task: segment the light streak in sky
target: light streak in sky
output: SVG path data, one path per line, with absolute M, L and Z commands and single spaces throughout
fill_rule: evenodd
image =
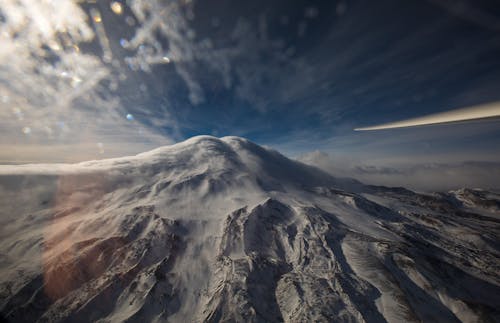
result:
M 469 121 L 483 119 L 500 118 L 500 102 L 491 103 L 483 105 L 464 108 L 418 117 L 389 123 L 365 127 L 355 128 L 354 131 L 365 131 L 380 130 L 421 126 Z

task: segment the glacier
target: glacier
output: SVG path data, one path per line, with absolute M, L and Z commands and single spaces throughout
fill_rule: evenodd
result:
M 500 194 L 478 189 L 462 189 L 448 192 L 420 193 L 406 189 L 368 185 L 349 178 L 336 178 L 318 169 L 288 158 L 276 151 L 237 137 L 197 136 L 180 143 L 133 156 L 72 164 L 0 165 L 0 311 L 2 320 L 15 322 L 379 322 L 500 322 Z

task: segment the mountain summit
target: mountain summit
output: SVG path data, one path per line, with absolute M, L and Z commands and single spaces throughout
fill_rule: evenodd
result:
M 201 136 L 135 156 L 65 165 L 0 166 L 0 311 L 6 320 L 14 322 L 150 322 L 228 322 L 328 322 L 332 321 L 379 322 L 471 322 L 500 320 L 500 245 L 500 196 L 491 192 L 466 189 L 444 193 L 420 194 L 401 188 L 390 188 L 365 185 L 355 180 L 334 177 L 242 138 Z

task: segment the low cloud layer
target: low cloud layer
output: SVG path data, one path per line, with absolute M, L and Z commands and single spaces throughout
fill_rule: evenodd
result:
M 418 191 L 442 191 L 466 187 L 496 190 L 500 189 L 498 181 L 500 177 L 500 162 L 486 161 L 468 161 L 445 163 L 424 163 L 412 164 L 408 161 L 405 165 L 387 162 L 382 165 L 356 162 L 332 156 L 324 152 L 316 151 L 302 155 L 298 159 L 303 162 L 320 168 L 336 176 L 345 177 L 352 177 L 368 184 L 378 185 L 407 187 Z

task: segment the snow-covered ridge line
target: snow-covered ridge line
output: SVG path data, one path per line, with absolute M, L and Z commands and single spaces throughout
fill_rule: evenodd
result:
M 127 156 L 112 158 L 86 161 L 75 163 L 34 163 L 14 165 L 0 165 L 0 174 L 7 174 L 13 171 L 40 172 L 44 172 L 48 171 L 55 172 L 60 171 L 64 172 L 72 168 L 78 168 L 87 166 L 112 166 L 115 162 L 145 159 L 149 158 L 153 155 L 167 152 L 198 143 L 202 141 L 211 141 L 216 142 L 220 140 L 235 138 L 247 141 L 244 138 L 227 136 L 219 139 L 219 138 L 207 135 L 200 135 L 188 139 L 184 141 L 170 145 L 159 147 L 150 151 L 137 154 L 138 155 Z
M 175 145 L 163 147 L 135 156 L 67 165 L 33 165 L 0 167 L 0 318 L 16 322 L 32 321 L 71 322 L 89 321 L 108 322 L 180 321 L 199 322 L 239 321 L 258 322 L 352 321 L 367 322 L 457 322 L 498 321 L 500 302 L 500 243 L 500 196 L 492 192 L 466 189 L 445 193 L 419 194 L 406 189 L 371 186 L 349 179 L 339 179 L 241 138 L 200 136 Z

